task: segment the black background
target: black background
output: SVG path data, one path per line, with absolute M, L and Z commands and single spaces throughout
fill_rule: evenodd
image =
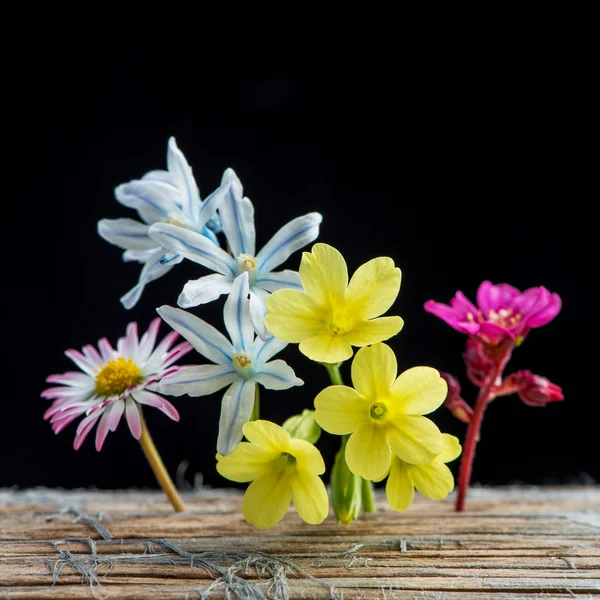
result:
M 98 455 L 91 435 L 79 452 L 72 451 L 75 424 L 56 437 L 41 417 L 49 402 L 40 398 L 46 375 L 74 369 L 62 352 L 106 337 L 115 342 L 131 319 L 146 327 L 160 304 L 174 304 L 184 282 L 207 271 L 188 261 L 148 287 L 139 304 L 129 313 L 120 306 L 119 297 L 136 283 L 139 266 L 121 263 L 120 251 L 96 236 L 97 220 L 137 215 L 114 200 L 113 187 L 164 165 L 167 139 L 173 135 L 192 166 L 203 197 L 214 190 L 225 167 L 235 168 L 256 208 L 258 248 L 287 220 L 314 210 L 325 215 L 319 240 L 336 246 L 346 257 L 350 271 L 374 256 L 391 255 L 404 272 L 400 296 L 390 312 L 405 318 L 405 329 L 391 341 L 401 369 L 424 364 L 457 374 L 470 401 L 476 391 L 465 379 L 461 356 L 465 338 L 421 308 L 428 298 L 447 302 L 458 288 L 473 299 L 480 281 L 508 282 L 522 289 L 540 284 L 561 295 L 565 306 L 554 322 L 533 332 L 513 357 L 508 370 L 528 368 L 562 386 L 566 401 L 543 408 L 526 407 L 515 396 L 496 400 L 487 413 L 474 471 L 474 481 L 487 484 L 588 482 L 600 476 L 592 441 L 591 398 L 575 392 L 581 354 L 576 337 L 576 294 L 572 218 L 576 113 L 567 103 L 573 73 L 564 49 L 571 44 L 562 20 L 535 8 L 399 5 L 395 16 L 377 9 L 329 14 L 289 5 L 266 9 L 168 4 L 124 14 L 123 8 L 42 6 L 13 14 L 7 96 L 12 106 L 4 121 L 11 134 L 4 204 L 5 275 L 2 298 L 4 387 L 1 400 L 0 485 L 119 488 L 156 485 L 138 447 L 123 422 Z M 213 469 L 220 394 L 211 397 L 174 399 L 183 419 L 178 425 L 155 411 L 147 411 L 149 425 L 171 473 L 180 466 L 188 483 L 199 472 L 210 485 L 229 485 Z M 308 406 L 328 381 L 325 371 L 289 346 L 282 355 L 307 383 L 286 392 L 264 391 L 263 416 L 278 422 Z M 464 427 L 442 408 L 432 416 L 440 427 L 462 438 Z M 221 328 L 222 299 L 193 312 Z M 325 434 L 320 446 L 329 462 L 338 442 Z M 284 266 L 297 269 L 300 252 Z M 185 363 L 204 362 L 191 354 Z

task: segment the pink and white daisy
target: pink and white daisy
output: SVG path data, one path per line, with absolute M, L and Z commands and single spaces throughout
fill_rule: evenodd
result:
M 177 422 L 180 415 L 171 403 L 155 392 L 160 379 L 180 369 L 173 364 L 194 347 L 187 341 L 172 347 L 179 334 L 173 330 L 154 348 L 161 319 L 156 317 L 139 340 L 137 323 L 133 322 L 128 325 L 125 337 L 118 339 L 117 348 L 113 349 L 106 338 L 99 340 L 97 349 L 92 345 L 86 345 L 81 352 L 71 349 L 64 352 L 83 372 L 70 372 L 48 376 L 46 382 L 61 385 L 44 390 L 40 396 L 54 400 L 43 418 L 50 421 L 53 431 L 57 434 L 78 417 L 85 415 L 77 428 L 74 445 L 77 451 L 97 422 L 95 449 L 100 452 L 109 431 L 115 431 L 124 412 L 131 434 L 139 440 L 142 434 L 142 425 L 139 404 L 157 408 Z

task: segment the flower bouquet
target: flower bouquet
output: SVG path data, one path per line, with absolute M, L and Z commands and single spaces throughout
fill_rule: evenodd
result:
M 141 338 L 136 323 L 130 323 L 114 347 L 107 339 L 65 353 L 80 370 L 49 376 L 42 397 L 53 401 L 44 416 L 57 434 L 79 418 L 73 446 L 77 451 L 95 427 L 95 448 L 100 451 L 109 432 L 115 432 L 124 414 L 131 435 L 137 440 L 176 512 L 186 509 L 156 449 L 144 418 L 144 407 L 154 407 L 176 422 L 180 416 L 168 397 L 220 395 L 221 407 L 219 425 L 205 424 L 207 434 L 215 437 L 216 471 L 231 481 L 249 483 L 241 505 L 245 519 L 259 529 L 277 525 L 292 504 L 303 520 L 316 526 L 327 518 L 331 504 L 337 521 L 347 525 L 362 514 L 375 511 L 374 483 L 385 480 L 386 497 L 393 510 L 407 510 L 416 491 L 433 500 L 443 500 L 454 490 L 454 477 L 447 464 L 461 457 L 456 509 L 463 510 L 485 407 L 497 396 L 516 393 L 528 404 L 538 407 L 563 398 L 560 387 L 527 370 L 503 375 L 511 354 L 534 328 L 547 324 L 561 311 L 560 297 L 539 286 L 522 292 L 507 284 L 481 283 L 475 306 L 459 291 L 448 306 L 429 300 L 424 308 L 467 336 L 464 357 L 468 378 L 479 390 L 473 408 L 463 399 L 457 378 L 428 366 L 416 366 L 399 373 L 391 340 L 402 331 L 403 321 L 398 315 L 382 316 L 391 309 L 400 291 L 401 271 L 390 257 L 369 258 L 350 277 L 345 259 L 337 249 L 319 241 L 302 253 L 297 269 L 277 269 L 318 238 L 322 217 L 317 211 L 300 216 L 280 228 L 262 249 L 256 251 L 254 205 L 244 194 L 242 184 L 233 169 L 226 169 L 218 188 L 202 201 L 191 168 L 173 138 L 168 141 L 167 170 L 155 170 L 115 188 L 116 201 L 136 211 L 140 219 L 103 219 L 97 224 L 100 237 L 124 250 L 122 260 L 141 263 L 138 281 L 120 300 L 126 310 L 140 302 L 145 288 L 186 259 L 203 267 L 199 278 L 188 282 L 177 296 L 177 307 L 164 305 Z M 289 364 L 275 357 L 289 344 L 298 344 L 298 351 L 327 371 L 332 384 L 307 401 L 307 407 L 278 425 L 261 413 L 261 389 L 283 391 L 303 384 Z M 443 433 L 428 416 L 443 405 L 468 426 L 462 449 L 457 437 Z M 339 437 L 339 447 L 329 471 L 329 492 L 322 478 L 327 468 L 317 445 L 323 431 Z M 210 302 L 222 302 L 224 330 L 202 319 L 202 306 Z M 198 364 L 177 366 L 177 360 L 195 350 Z M 162 321 L 172 330 L 157 343 Z

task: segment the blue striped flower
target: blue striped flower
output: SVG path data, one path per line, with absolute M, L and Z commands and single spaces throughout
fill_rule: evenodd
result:
M 245 273 L 235 279 L 224 307 L 224 321 L 230 340 L 205 321 L 183 310 L 168 306 L 158 307 L 157 312 L 170 326 L 192 344 L 199 353 L 215 363 L 195 366 L 183 366 L 177 372 L 162 379 L 158 387 L 160 393 L 176 396 L 187 395 L 196 397 L 209 395 L 223 388 L 227 388 L 222 400 L 217 449 L 218 454 L 227 455 L 233 451 L 242 438 L 242 426 L 250 420 L 254 404 L 256 385 L 259 384 L 268 389 L 283 390 L 303 383 L 285 361 L 278 359 L 273 361 L 269 360 L 288 344 L 271 336 L 266 342 L 255 335 L 249 316 L 249 275 Z
M 257 334 L 264 340 L 271 336 L 263 324 L 266 312 L 265 301 L 271 292 L 285 288 L 303 290 L 298 272 L 290 270 L 273 271 L 293 253 L 317 238 L 322 217 L 319 213 L 313 212 L 297 218 L 284 225 L 260 251 L 256 254 L 254 214 L 253 204 L 243 193 L 242 184 L 232 169 L 226 169 L 219 189 L 226 187 L 225 196 L 218 210 L 224 233 L 226 237 L 230 253 L 222 249 L 207 237 L 191 230 L 164 223 L 158 223 L 150 227 L 148 234 L 157 243 L 170 252 L 183 256 L 210 269 L 216 273 L 187 282 L 178 299 L 178 305 L 184 309 L 213 301 L 221 295 L 229 293 L 235 279 L 244 273 L 248 274 L 250 301 L 250 318 Z
M 103 219 L 98 222 L 98 234 L 112 244 L 124 249 L 123 260 L 141 262 L 143 266 L 137 285 L 120 299 L 126 309 L 132 308 L 139 300 L 146 284 L 162 276 L 183 260 L 182 256 L 167 251 L 148 236 L 149 226 L 155 223 L 167 223 L 196 232 L 210 240 L 214 244 L 218 244 L 216 233 L 222 231 L 220 222 L 216 213 L 219 203 L 223 200 L 228 187 L 226 182 L 201 202 L 198 188 L 189 165 L 176 144 L 175 138 L 171 137 L 168 143 L 167 159 L 168 171 L 156 170 L 148 172 L 139 180 L 133 180 L 115 187 L 115 197 L 123 205 L 136 209 L 143 222 L 128 218 Z

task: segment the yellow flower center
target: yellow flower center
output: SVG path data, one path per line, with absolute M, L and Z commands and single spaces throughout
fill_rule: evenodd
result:
M 241 352 L 242 353 L 234 353 L 233 358 L 234 366 L 238 368 L 244 370 L 252 368 L 252 358 L 245 353 Z
M 285 452 L 281 454 L 277 460 L 278 464 L 284 467 L 294 467 L 296 463 L 296 458 L 290 454 Z
M 251 273 L 255 271 L 257 267 L 256 260 L 253 256 L 246 254 L 240 254 L 237 259 L 238 269 L 239 267 L 240 272 L 246 272 Z
M 370 417 L 375 420 L 381 420 L 384 416 L 387 411 L 387 408 L 385 404 L 381 402 L 374 402 L 370 407 Z
M 510 309 L 502 308 L 497 311 L 491 309 L 488 313 L 487 318 L 483 315 L 482 311 L 477 311 L 477 315 L 470 312 L 466 313 L 467 321 L 481 323 L 488 320 L 501 326 L 507 329 L 512 329 L 519 323 L 522 318 L 520 313 L 515 313 Z
M 137 364 L 133 362 L 131 358 L 120 357 L 113 360 L 109 360 L 106 365 L 101 368 L 95 379 L 95 393 L 100 396 L 113 396 L 122 394 L 130 386 L 140 383 L 142 379 L 142 374 Z

